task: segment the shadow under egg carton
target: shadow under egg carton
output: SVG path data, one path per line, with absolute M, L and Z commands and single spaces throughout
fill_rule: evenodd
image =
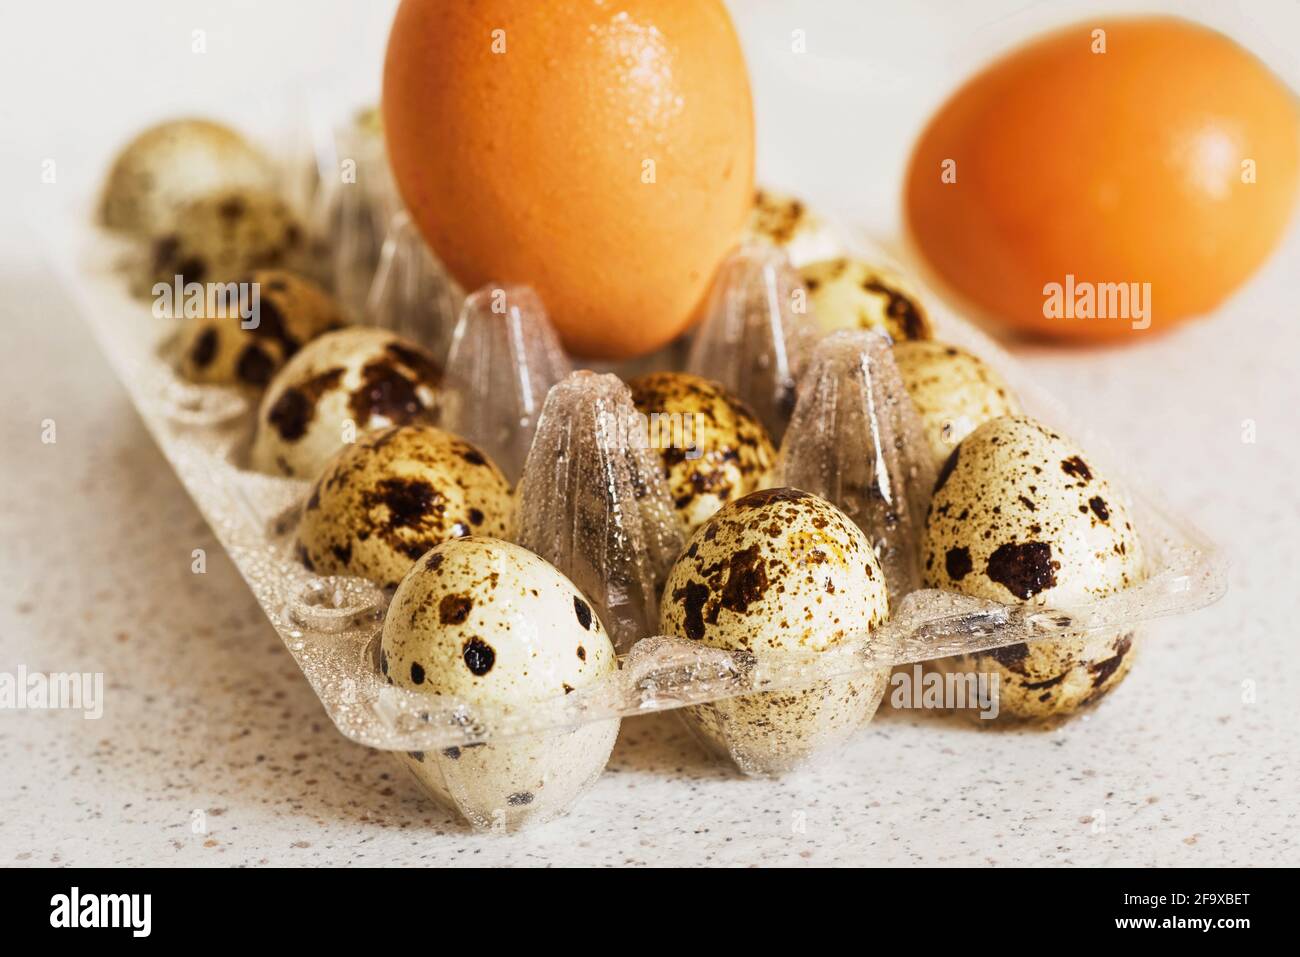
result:
M 856 693 L 878 696 L 891 667 L 1037 642 L 1071 641 L 1209 605 L 1226 590 L 1226 564 L 1205 539 L 1131 484 L 1127 491 L 1148 548 L 1148 578 L 1108 598 L 1067 609 L 1009 605 L 926 589 L 904 595 L 886 624 L 821 653 L 723 651 L 673 636 L 651 635 L 621 647 L 618 670 L 571 694 L 514 708 L 475 707 L 396 688 L 385 680 L 377 646 L 387 597 L 380 588 L 358 579 L 319 578 L 294 559 L 291 545 L 295 511 L 307 493 L 309 484 L 239 469 L 255 402 L 234 391 L 179 382 L 161 344 L 172 330 L 126 291 L 106 252 L 112 244 L 92 226 L 84 208 L 72 208 L 64 219 L 47 223 L 57 264 L 105 353 L 152 435 L 246 581 L 340 732 L 361 744 L 397 753 L 431 794 L 479 829 L 508 831 L 562 813 L 599 775 L 580 763 L 552 765 L 545 756 L 568 754 L 567 748 L 607 757 L 620 719 L 660 711 L 693 708 L 712 745 L 748 773 L 780 773 L 833 749 L 856 730 L 855 722 L 830 722 L 811 740 L 805 755 L 730 730 L 720 713 L 767 696 L 799 696 L 857 681 Z M 1055 404 L 1023 376 L 1008 357 L 979 332 L 941 311 L 934 317 L 939 336 L 988 360 L 1019 389 L 1027 411 L 1069 431 L 1091 448 L 1102 446 L 1085 430 L 1073 428 Z

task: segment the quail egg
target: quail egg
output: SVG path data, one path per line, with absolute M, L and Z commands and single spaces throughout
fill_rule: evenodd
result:
M 307 569 L 322 575 L 358 575 L 386 587 L 395 587 L 413 563 L 433 546 L 448 539 L 476 535 L 505 537 L 511 517 L 512 501 L 510 486 L 500 471 L 478 448 L 454 435 L 427 425 L 409 425 L 368 433 L 334 457 L 316 481 L 304 507 L 297 535 L 296 552 Z
M 660 630 L 747 657 L 759 670 L 792 670 L 814 653 L 825 654 L 865 635 L 889 616 L 884 575 L 866 535 L 846 516 L 827 501 L 791 487 L 756 491 L 723 507 L 697 531 L 671 570 L 660 606 Z M 885 668 L 859 676 L 829 679 L 808 687 L 776 690 L 684 708 L 686 720 L 708 745 L 730 756 L 742 770 L 752 773 L 778 773 L 798 766 L 843 739 L 876 711 L 890 671 Z
M 336 301 L 312 281 L 283 270 L 265 270 L 252 273 L 234 289 L 256 291 L 255 309 L 248 303 L 227 297 L 227 307 L 220 317 L 207 316 L 186 321 L 181 344 L 180 366 L 182 375 L 192 382 L 265 386 L 275 372 L 307 342 L 328 331 L 340 329 L 347 321 Z M 246 319 L 238 307 L 248 310 Z
M 104 187 L 99 210 L 100 220 L 106 227 L 141 237 L 155 236 L 171 228 L 176 213 L 188 203 L 211 193 L 235 189 L 259 190 L 271 188 L 274 179 L 271 164 L 238 133 L 221 124 L 199 119 L 185 119 L 162 123 L 139 134 L 116 158 Z
M 628 382 L 635 406 L 647 419 L 651 447 L 657 452 L 678 515 L 688 536 L 721 506 L 760 487 L 774 463 L 775 449 L 766 431 L 750 410 L 716 382 L 686 373 L 662 372 L 646 374 Z
M 927 520 L 922 548 L 924 584 L 991 600 L 1063 608 L 1100 599 L 1129 587 L 1145 577 L 1143 549 L 1121 494 L 1089 464 L 1086 454 L 1056 432 L 1027 417 L 1002 417 L 982 424 L 954 449 L 940 471 Z M 942 663 L 949 668 L 992 672 L 998 676 L 1000 712 L 1017 717 L 1045 717 L 1067 713 L 1100 698 L 1123 678 L 1131 666 L 1135 634 L 1130 630 L 1089 635 L 1070 635 L 1067 621 L 1060 622 L 1064 639 L 1015 645 Z
M 252 446 L 251 461 L 254 470 L 300 479 L 313 479 L 337 451 L 363 433 L 390 425 L 432 421 L 441 377 L 441 367 L 427 352 L 387 331 L 371 327 L 355 327 L 327 333 L 302 348 L 273 379 L 261 402 Z
M 943 463 L 956 445 L 980 424 L 996 417 L 1019 414 L 1020 410 L 1017 398 L 999 374 L 969 352 L 936 340 L 901 341 L 894 346 L 893 355 L 905 386 L 920 416 L 923 428 L 937 466 Z
M 918 293 L 898 274 L 858 259 L 842 257 L 807 264 L 799 271 L 809 294 L 809 302 L 820 326 L 827 332 L 845 329 L 866 329 L 884 333 L 894 342 L 932 338 L 931 324 Z
M 387 612 L 381 638 L 380 667 L 389 684 L 434 696 L 448 708 L 462 706 L 490 728 L 494 715 L 507 715 L 561 699 L 615 673 L 619 669 L 613 646 L 591 604 L 563 574 L 532 552 L 504 541 L 473 537 L 449 540 L 427 553 L 404 577 Z M 603 770 L 619 730 L 618 719 L 592 722 L 573 729 L 399 756 L 416 778 L 439 802 L 458 809 L 476 825 L 510 828 L 562 812 Z
M 743 237 L 746 242 L 774 246 L 784 249 L 792 264 L 798 266 L 843 254 L 843 246 L 831 227 L 798 198 L 772 190 L 758 189 Z
M 149 295 L 159 283 L 172 286 L 179 275 L 182 283 L 230 282 L 256 269 L 286 268 L 301 272 L 307 262 L 305 232 L 287 205 L 270 193 L 240 189 L 210 194 L 184 205 L 169 228 L 152 239 L 149 260 L 137 291 Z

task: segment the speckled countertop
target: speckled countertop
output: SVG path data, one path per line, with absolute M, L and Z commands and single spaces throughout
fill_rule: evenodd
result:
M 0 864 L 699 864 L 1300 865 L 1300 666 L 1296 542 L 1300 535 L 1300 320 L 1300 229 L 1254 284 L 1212 319 L 1120 351 L 1020 351 L 1051 389 L 1160 486 L 1166 500 L 1228 549 L 1234 563 L 1229 597 L 1208 610 L 1156 625 L 1128 680 L 1094 712 L 1055 731 L 999 730 L 918 712 L 882 713 L 835 764 L 783 782 L 743 779 L 711 763 L 670 715 L 627 721 L 607 772 L 571 815 L 522 836 L 475 836 L 424 799 L 392 759 L 340 737 L 151 441 L 29 237 L 8 227 L 0 233 L 0 321 L 8 334 L 0 363 L 0 671 L 93 671 L 107 676 L 104 718 L 0 710 Z M 0 185 L 22 200 L 94 182 L 114 141 L 164 107 L 155 103 L 159 70 L 174 80 L 178 109 L 200 110 L 228 102 L 230 77 L 308 71 L 308 58 L 353 57 L 355 29 L 336 28 L 359 9 L 340 0 L 312 0 L 319 18 L 301 19 L 292 4 L 227 13 L 230 23 L 178 12 L 171 0 L 151 0 L 132 26 L 107 7 L 85 10 L 86 28 L 69 36 L 51 6 L 25 5 L 28 30 L 57 30 L 62 51 L 105 79 L 90 89 L 25 42 L 0 59 L 7 86 L 30 92 L 4 105 L 28 125 L 1 161 Z M 863 221 L 886 225 L 908 137 L 961 68 L 949 54 L 976 23 L 1025 5 L 1004 0 L 965 7 L 917 3 L 891 13 L 890 44 L 872 49 L 870 83 L 788 57 L 792 25 L 837 56 L 854 56 L 852 18 L 876 16 L 851 3 L 801 6 L 797 23 L 775 3 L 737 14 L 755 79 L 765 176 L 843 199 Z M 1250 2 L 1245 15 L 1283 36 L 1285 11 Z M 375 4 L 365 37 L 376 62 L 390 12 Z M 874 121 L 844 132 L 835 118 L 847 102 Z M 210 51 L 198 59 L 189 50 L 193 23 L 210 28 Z M 47 158 L 58 159 L 58 186 L 39 182 Z M 207 574 L 191 573 L 193 549 L 207 550 Z M 45 419 L 55 422 L 57 443 L 41 442 Z M 1035 24 L 1003 19 L 996 29 L 1031 30 Z M 287 30 L 302 42 L 268 47 Z M 838 138 L 861 134 L 856 153 Z M 854 84 L 852 100 L 831 85 Z
M 29 331 L 21 354 L 7 353 L 0 382 L 0 469 L 0 670 L 104 672 L 105 716 L 96 722 L 67 712 L 0 712 L 0 863 L 181 864 L 709 863 L 1166 864 L 1296 864 L 1300 739 L 1297 720 L 1295 540 L 1300 528 L 1300 447 L 1293 416 L 1300 407 L 1300 329 L 1291 310 L 1264 309 L 1265 301 L 1300 302 L 1300 273 L 1283 260 L 1219 318 L 1122 352 L 1028 356 L 1063 399 L 1080 409 L 1233 555 L 1232 592 L 1219 606 L 1158 625 L 1127 682 L 1094 712 L 1056 731 L 1003 731 L 918 712 L 881 714 L 837 764 L 781 782 L 742 779 L 712 764 L 669 714 L 626 722 L 607 773 L 571 815 L 522 836 L 475 836 L 426 801 L 389 756 L 350 743 L 336 732 L 258 607 L 154 447 L 69 305 L 54 300 L 33 325 L 23 304 L 49 296 L 48 276 L 6 282 L 3 322 Z M 206 575 L 190 571 L 195 547 L 208 552 Z M 1242 443 L 1244 419 L 1256 420 L 1257 443 Z M 40 441 L 45 419 L 56 423 L 57 443 Z M 1254 704 L 1243 701 L 1243 682 L 1254 682 Z

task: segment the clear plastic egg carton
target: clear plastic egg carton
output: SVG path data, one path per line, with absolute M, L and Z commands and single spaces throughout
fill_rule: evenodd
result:
M 746 773 L 781 774 L 833 752 L 860 724 L 834 721 L 792 743 L 726 718 L 772 697 L 849 687 L 879 703 L 890 668 L 1025 643 L 1103 635 L 1211 604 L 1226 591 L 1225 562 L 1197 531 L 1165 511 L 1140 482 L 1122 482 L 1148 556 L 1145 581 L 1102 600 L 1067 608 L 1009 605 L 918 587 L 915 540 L 933 478 L 918 458 L 886 451 L 916 445 L 909 403 L 878 353 L 886 341 L 868 332 L 820 340 L 804 326 L 781 329 L 778 302 L 792 273 L 779 255 L 753 248 L 739 253 L 720 273 L 706 321 L 688 351 L 672 348 L 636 367 L 686 367 L 718 379 L 749 402 L 776 436 L 787 432 L 772 484 L 797 484 L 833 501 L 871 536 L 891 589 L 891 615 L 883 625 L 824 651 L 758 655 L 720 650 L 686 639 L 656 634 L 659 589 L 683 541 L 644 435 L 616 427 L 631 408 L 624 384 L 608 372 L 574 372 L 525 290 L 510 290 L 513 323 L 484 321 L 476 295 L 466 300 L 458 326 L 446 324 L 453 306 L 439 303 L 430 318 L 411 315 L 429 294 L 419 281 L 421 244 L 399 212 L 364 304 L 364 314 L 448 356 L 444 425 L 488 451 L 519 484 L 514 539 L 552 562 L 592 599 L 619 653 L 619 670 L 569 694 L 522 707 L 493 708 L 429 697 L 386 683 L 379 664 L 379 639 L 389 595 L 367 580 L 315 576 L 292 553 L 293 529 L 309 483 L 260 474 L 244 467 L 257 397 L 224 387 L 196 386 L 179 379 L 169 349 L 177 327 L 131 296 L 121 274 L 122 242 L 97 229 L 88 203 L 45 225 L 64 279 L 152 435 L 247 582 L 340 732 L 363 745 L 416 756 L 424 765 L 425 787 L 477 829 L 512 830 L 563 813 L 601 773 L 622 718 L 690 707 L 711 748 Z M 1071 421 L 995 344 L 928 298 L 935 336 L 984 358 L 1017 391 L 1028 414 L 1076 439 L 1115 481 L 1125 474 L 1104 443 Z M 876 467 L 852 476 L 855 443 L 871 447 Z

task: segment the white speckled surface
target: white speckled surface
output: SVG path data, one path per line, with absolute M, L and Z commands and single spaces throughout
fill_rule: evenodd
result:
M 1300 735 L 1295 718 L 1296 534 L 1300 527 L 1295 482 L 1300 456 L 1291 413 L 1300 408 L 1300 386 L 1292 364 L 1300 339 L 1292 317 L 1260 308 L 1263 294 L 1300 302 L 1300 282 L 1277 261 L 1267 278 L 1222 316 L 1167 339 L 1089 357 L 1049 354 L 1032 360 L 1068 401 L 1080 407 L 1234 555 L 1233 592 L 1217 607 L 1160 625 L 1128 680 L 1098 710 L 1060 730 L 1004 732 L 928 715 L 888 714 L 876 720 L 836 765 L 779 783 L 740 779 L 712 765 L 669 715 L 627 723 L 608 772 L 572 816 L 513 839 L 473 836 L 425 801 L 388 757 L 349 743 L 336 733 L 257 606 L 154 448 L 69 307 L 52 306 L 1 376 L 3 478 L 0 487 L 0 669 L 104 671 L 107 706 L 99 722 L 64 713 L 0 712 L 0 862 L 100 864 L 441 863 L 467 858 L 482 863 L 856 863 L 1295 864 Z M 50 292 L 36 280 L 7 285 L 3 322 L 23 322 L 22 305 Z M 193 548 L 208 550 L 207 574 L 190 573 Z M 1256 418 L 1259 441 L 1241 443 L 1242 419 Z M 57 422 L 57 444 L 39 442 L 44 418 Z M 1257 703 L 1241 701 L 1245 680 L 1256 681 Z M 206 812 L 207 833 L 192 832 L 194 810 Z M 1231 386 L 1217 394 L 1205 386 L 1210 376 Z
M 628 722 L 607 773 L 573 814 L 534 832 L 507 838 L 473 835 L 425 800 L 388 756 L 353 745 L 337 734 L 248 592 L 145 434 L 116 382 L 25 238 L 6 229 L 0 270 L 0 322 L 14 334 L 0 363 L 0 669 L 103 671 L 108 694 L 103 720 L 88 721 L 68 713 L 0 712 L 0 864 L 669 864 L 1299 864 L 1300 749 L 1296 540 L 1300 537 L 1300 364 L 1300 235 L 1293 229 L 1289 245 L 1256 282 L 1213 319 L 1121 351 L 1021 351 L 1062 399 L 1105 434 L 1233 557 L 1232 592 L 1215 608 L 1157 626 L 1127 681 L 1094 712 L 1056 731 L 1002 731 L 924 714 L 884 714 L 832 766 L 782 782 L 741 779 L 712 764 L 669 715 Z M 190 573 L 193 548 L 207 549 L 207 574 Z M 39 441 L 46 418 L 57 422 L 57 444 Z M 73 159 L 74 176 L 93 176 L 94 163 Z M 1256 443 L 1241 441 L 1246 419 L 1256 423 Z M 32 141 L 27 160 L 47 155 L 45 141 Z M 1243 702 L 1243 682 L 1254 682 L 1255 703 Z M 203 811 L 206 833 L 193 829 L 194 811 Z

